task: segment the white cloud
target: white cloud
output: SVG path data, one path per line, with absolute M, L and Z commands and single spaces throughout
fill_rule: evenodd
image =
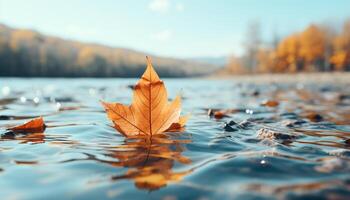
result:
M 176 5 L 176 10 L 180 12 L 183 12 L 185 8 L 183 3 L 179 3 L 177 4 Z
M 159 32 L 155 33 L 152 35 L 151 36 L 152 39 L 157 40 L 162 42 L 170 40 L 172 38 L 173 34 L 171 30 L 165 29 L 167 30 L 163 30 Z
M 153 0 L 148 4 L 149 9 L 155 12 L 162 13 L 166 13 L 170 10 L 175 10 L 179 12 L 183 12 L 185 8 L 185 7 L 183 3 L 177 3 L 175 4 L 170 1 L 172 0 Z
M 170 1 L 168 0 L 152 0 L 149 5 L 149 9 L 153 11 L 161 13 L 165 13 L 169 10 L 170 6 Z

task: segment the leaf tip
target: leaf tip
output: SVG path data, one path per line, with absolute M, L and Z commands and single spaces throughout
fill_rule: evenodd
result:
M 151 57 L 147 56 L 146 57 L 147 65 L 149 66 L 150 65 L 151 67 L 152 63 L 151 65 L 152 62 Z

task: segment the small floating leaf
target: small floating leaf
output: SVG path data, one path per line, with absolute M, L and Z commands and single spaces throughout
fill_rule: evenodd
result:
M 25 123 L 24 124 L 9 128 L 7 129 L 14 132 L 29 133 L 40 133 L 45 131 L 46 126 L 42 117 L 38 117 Z
M 275 107 L 279 105 L 279 102 L 277 101 L 272 100 L 268 100 L 266 101 L 261 104 L 262 106 L 271 107 Z

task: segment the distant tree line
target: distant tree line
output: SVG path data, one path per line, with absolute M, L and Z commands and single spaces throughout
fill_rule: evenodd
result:
M 87 44 L 73 41 L 65 40 L 59 38 L 46 36 L 32 30 L 13 29 L 7 26 L 0 24 L 0 76 L 46 77 L 135 77 L 140 75 L 144 71 L 146 64 L 145 56 L 148 54 L 121 48 L 115 48 L 94 44 Z M 152 56 L 152 59 L 159 74 L 164 77 L 175 77 L 192 76 L 204 74 L 210 72 L 210 66 L 186 60 L 158 57 Z
M 232 56 L 224 72 L 233 74 L 254 73 L 284 73 L 322 71 L 350 71 L 350 19 L 344 23 L 343 27 L 339 30 L 326 25 L 317 25 L 313 24 L 309 26 L 302 32 L 291 34 L 279 41 L 276 37 L 270 45 L 263 45 L 260 38 L 260 29 L 259 24 L 253 24 L 248 29 L 245 55 L 241 57 Z

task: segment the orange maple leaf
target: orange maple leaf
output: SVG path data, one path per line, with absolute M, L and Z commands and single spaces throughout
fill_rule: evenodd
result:
M 41 133 L 45 131 L 46 126 L 42 117 L 38 117 L 25 123 L 21 125 L 15 126 L 7 129 L 15 132 L 32 133 Z
M 162 80 L 160 80 L 158 75 L 152 66 L 151 61 L 147 56 L 147 68 L 139 81 L 134 88 L 132 105 L 128 106 L 118 103 L 112 103 L 102 102 L 103 105 L 107 113 L 108 117 L 114 124 L 114 126 L 118 131 L 126 136 L 139 135 L 148 135 L 150 136 L 168 131 L 180 130 L 185 124 L 188 117 L 180 117 L 181 107 L 181 97 L 177 96 L 173 101 L 169 103 L 166 89 Z

